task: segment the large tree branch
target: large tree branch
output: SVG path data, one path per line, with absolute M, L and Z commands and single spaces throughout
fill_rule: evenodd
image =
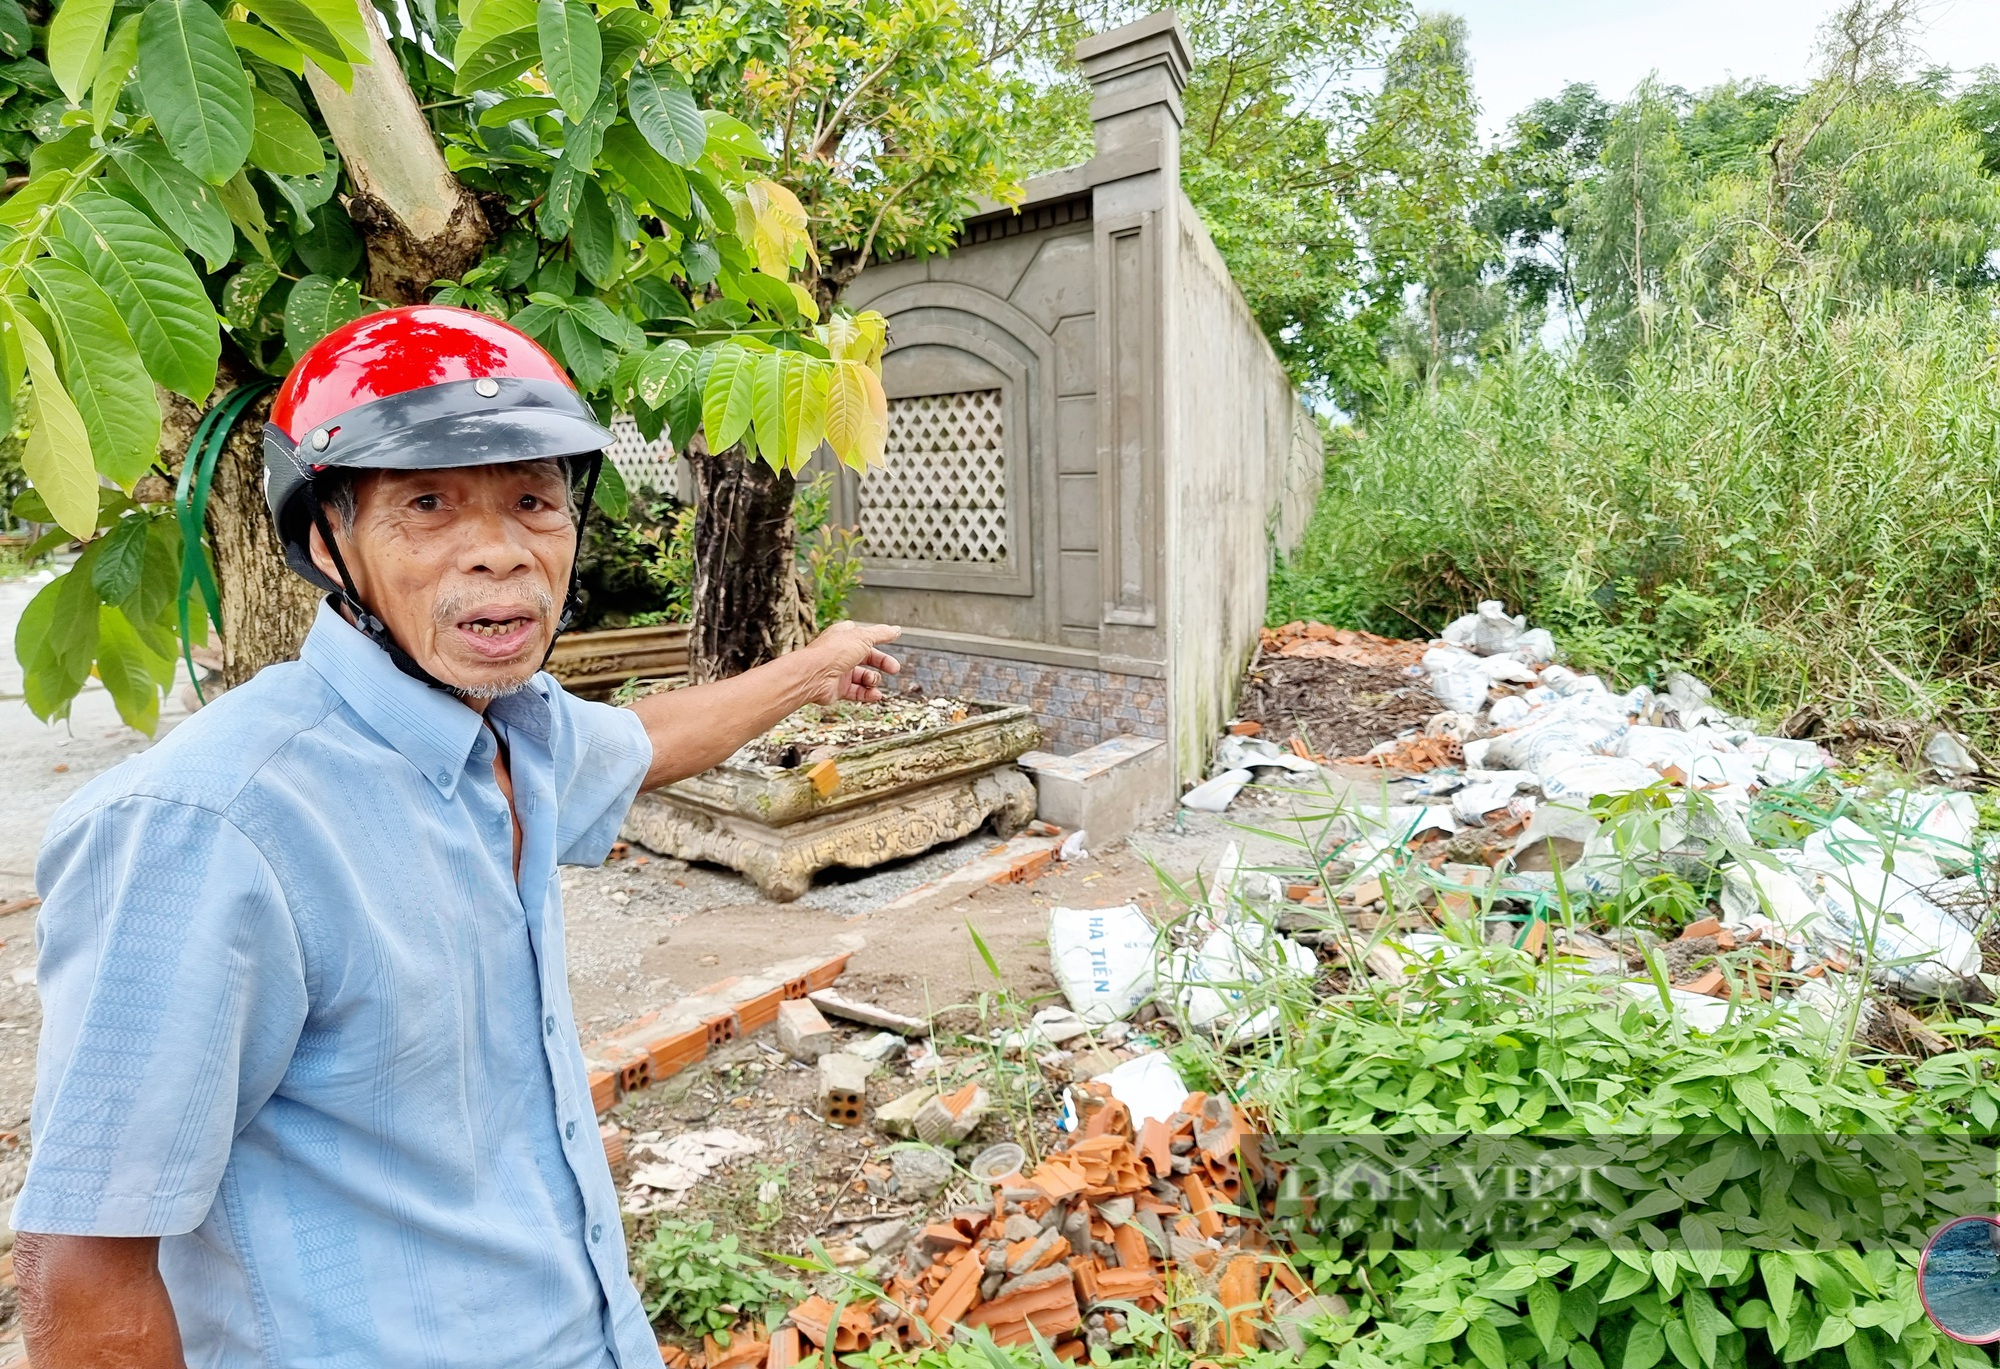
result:
M 433 131 L 418 104 L 372 4 L 358 0 L 370 46 L 367 63 L 354 65 L 351 90 L 344 90 L 315 65 L 307 64 L 306 76 L 355 189 L 347 208 L 369 243 L 368 293 L 394 303 L 423 300 L 433 279 L 457 277 L 477 262 L 492 232 L 477 201 L 447 168 Z

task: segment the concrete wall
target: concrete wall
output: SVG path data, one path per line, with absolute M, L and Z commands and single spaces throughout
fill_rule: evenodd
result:
M 1303 406 L 1192 204 L 1183 200 L 1178 220 L 1173 336 L 1176 341 L 1172 384 L 1176 424 L 1173 457 L 1167 464 L 1172 542 L 1169 575 L 1170 675 L 1174 751 L 1182 775 L 1204 766 L 1214 738 L 1234 708 L 1237 686 L 1263 623 L 1273 551 L 1294 547 L 1318 491 L 1323 465 L 1318 429 Z
M 1075 750 L 1124 732 L 1171 740 L 1179 778 L 1200 776 L 1263 615 L 1272 548 L 1295 542 L 1316 494 L 1320 468 L 1317 429 L 1303 411 L 1179 184 L 1180 91 L 1187 75 L 1186 43 L 1169 11 L 1082 42 L 1076 54 L 1092 84 L 1096 154 L 1088 163 L 1031 180 L 1019 209 L 986 205 L 949 255 L 870 266 L 845 293 L 847 306 L 881 310 L 891 325 L 883 379 L 895 413 L 911 432 L 954 403 L 997 418 L 998 444 L 979 459 L 1002 465 L 1005 495 L 979 494 L 977 551 L 945 558 L 869 553 L 851 613 L 902 624 L 910 677 L 926 688 L 1034 704 L 1054 750 Z M 834 515 L 841 523 L 863 522 L 862 485 L 845 471 L 837 478 Z M 939 506 L 910 515 L 918 522 L 972 496 L 941 466 Z M 865 512 L 890 534 L 882 477 L 873 477 Z M 894 497 L 917 501 L 930 486 L 913 477 Z M 931 456 L 897 458 L 919 472 Z

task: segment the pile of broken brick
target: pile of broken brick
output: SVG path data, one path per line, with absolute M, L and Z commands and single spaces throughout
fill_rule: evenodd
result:
M 1134 1310 L 1159 1314 L 1193 1350 L 1226 1358 L 1261 1346 L 1302 1348 L 1306 1322 L 1346 1313 L 1341 1299 L 1315 1295 L 1274 1245 L 1260 1217 L 1275 1195 L 1277 1174 L 1260 1153 L 1257 1131 L 1243 1112 L 1221 1097 L 1193 1093 L 1169 1119 L 1149 1118 L 1135 1128 L 1129 1110 L 1099 1083 L 1075 1089 L 1080 1122 L 1070 1143 L 1031 1169 L 991 1178 L 989 1201 L 957 1208 L 912 1234 L 899 1263 L 873 1294 L 836 1304 L 817 1294 L 794 1307 L 775 1329 L 743 1326 L 724 1345 L 709 1337 L 699 1354 L 663 1347 L 671 1369 L 785 1369 L 827 1348 L 844 1355 L 884 1342 L 909 1350 L 982 1331 L 1003 1347 L 1045 1341 L 1062 1360 L 1082 1360 L 1094 1345 L 1110 1345 Z M 1221 1309 L 1204 1318 L 1194 1308 Z

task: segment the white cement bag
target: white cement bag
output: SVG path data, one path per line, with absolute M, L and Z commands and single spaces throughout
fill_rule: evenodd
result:
M 1573 805 L 1593 797 L 1630 793 L 1661 782 L 1661 777 L 1656 771 L 1635 761 L 1615 756 L 1594 755 L 1581 757 L 1573 763 L 1541 778 L 1541 787 L 1548 800 Z
M 1074 1012 L 1086 1022 L 1099 1026 L 1127 1017 L 1154 992 L 1156 929 L 1135 904 L 1088 910 L 1055 907 L 1049 912 L 1048 939 L 1053 975 Z

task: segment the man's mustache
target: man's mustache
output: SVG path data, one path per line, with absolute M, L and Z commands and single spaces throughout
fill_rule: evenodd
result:
M 433 615 L 436 626 L 441 629 L 448 629 L 482 609 L 490 609 L 494 602 L 488 596 L 466 593 L 445 595 L 434 604 Z M 545 622 L 553 616 L 555 607 L 554 599 L 546 590 L 538 589 L 528 596 L 528 604 L 511 603 L 506 606 L 510 610 L 530 617 L 537 622 Z

